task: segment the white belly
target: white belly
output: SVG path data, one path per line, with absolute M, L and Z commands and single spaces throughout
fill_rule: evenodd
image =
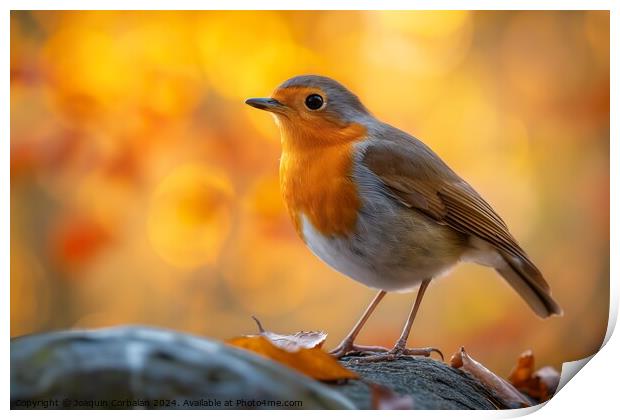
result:
M 386 249 L 360 249 L 352 240 L 345 238 L 331 238 L 323 236 L 311 223 L 306 217 L 302 216 L 303 235 L 307 245 L 314 254 L 334 269 L 351 278 L 372 288 L 388 291 L 401 292 L 406 292 L 416 288 L 424 279 L 436 277 L 445 270 L 439 270 L 435 267 L 417 267 L 413 258 L 409 264 L 391 264 L 386 256 L 391 252 Z M 368 243 L 372 247 L 371 241 L 365 241 L 361 239 L 360 244 Z

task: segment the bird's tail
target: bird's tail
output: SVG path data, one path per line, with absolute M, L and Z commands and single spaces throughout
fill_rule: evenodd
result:
M 541 273 L 529 259 L 499 251 L 507 265 L 495 269 L 530 306 L 539 317 L 546 318 L 552 315 L 562 316 L 563 311 L 559 305 L 551 296 L 549 287 Z

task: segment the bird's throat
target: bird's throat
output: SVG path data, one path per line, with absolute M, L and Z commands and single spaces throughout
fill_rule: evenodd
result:
M 366 130 L 361 126 L 356 127 L 348 126 L 338 133 L 333 133 L 329 139 L 317 139 L 313 145 L 308 138 L 301 140 L 284 137 L 288 134 L 283 129 L 283 151 L 280 163 L 280 186 L 285 203 L 299 235 L 303 238 L 302 215 L 313 225 L 314 229 L 326 236 L 347 236 L 355 231 L 358 212 L 361 206 L 357 188 L 352 178 L 354 145 L 365 136 Z

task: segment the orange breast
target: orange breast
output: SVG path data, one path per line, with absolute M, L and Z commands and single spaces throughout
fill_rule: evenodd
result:
M 315 141 L 308 136 L 302 140 L 286 138 L 294 133 L 283 129 L 283 151 L 280 164 L 280 180 L 282 194 L 297 231 L 303 239 L 301 215 L 305 215 L 314 228 L 326 236 L 345 236 L 354 231 L 361 203 L 356 185 L 351 178 L 353 166 L 353 147 L 355 142 L 362 139 L 366 133 L 365 127 L 355 124 L 335 130 L 323 130 L 322 138 Z M 304 135 L 297 129 L 293 135 L 302 136 Z M 325 138 L 326 133 L 330 133 L 329 138 Z

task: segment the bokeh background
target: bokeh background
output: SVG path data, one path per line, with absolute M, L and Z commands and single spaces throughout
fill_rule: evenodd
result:
M 521 351 L 532 348 L 540 364 L 556 365 L 592 354 L 599 348 L 607 326 L 609 294 L 609 12 L 11 12 L 11 336 L 67 328 L 88 328 L 140 322 L 223 339 L 255 331 L 252 313 L 274 332 L 325 329 L 329 334 L 327 347 L 338 344 L 375 293 L 331 270 L 313 256 L 297 238 L 280 199 L 278 183 L 279 135 L 270 116 L 244 105 L 244 98 L 268 95 L 282 81 L 297 74 L 316 73 L 335 77 L 353 90 L 378 117 L 421 138 L 489 200 L 545 274 L 566 316 L 541 321 L 492 270 L 464 264 L 431 286 L 414 326 L 410 345 L 437 346 L 449 355 L 463 344 L 474 357 L 505 376 Z M 359 342 L 391 345 L 398 336 L 415 295 L 389 295 L 365 329 Z

